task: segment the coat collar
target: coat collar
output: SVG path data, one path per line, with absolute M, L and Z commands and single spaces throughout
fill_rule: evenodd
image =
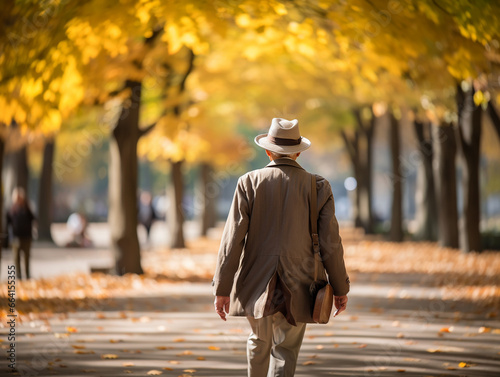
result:
M 270 162 L 266 167 L 272 167 L 286 165 L 291 166 L 304 170 L 301 165 L 299 165 L 296 161 L 289 158 L 279 158 Z

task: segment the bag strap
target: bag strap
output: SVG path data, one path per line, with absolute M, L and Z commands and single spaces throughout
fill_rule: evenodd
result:
M 320 250 L 319 237 L 317 227 L 317 199 L 316 178 L 314 174 L 311 174 L 311 186 L 310 209 L 310 225 L 311 235 L 313 246 L 314 257 L 315 261 L 314 272 L 314 281 L 317 281 L 319 275 L 318 271 L 322 263 L 321 259 Z

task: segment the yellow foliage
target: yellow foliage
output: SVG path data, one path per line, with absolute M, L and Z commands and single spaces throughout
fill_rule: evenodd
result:
M 474 94 L 473 99 L 476 106 L 480 106 L 483 102 L 487 102 L 484 93 L 481 91 L 476 91 Z
M 235 19 L 236 24 L 240 27 L 245 28 L 250 26 L 251 24 L 252 26 L 252 21 L 249 15 L 245 13 L 240 13 L 242 14 L 237 15 Z
M 119 89 L 124 79 L 138 80 L 155 89 L 149 92 L 147 109 L 140 115 L 149 121 L 165 114 L 142 147 L 145 154 L 167 158 L 195 160 L 214 150 L 219 142 L 225 146 L 235 139 L 236 125 L 245 118 L 254 122 L 276 114 L 281 107 L 293 108 L 302 115 L 319 119 L 318 132 L 326 136 L 332 109 L 339 111 L 380 100 L 389 103 L 405 103 L 409 106 L 417 106 L 423 93 L 431 98 L 434 113 L 445 114 L 454 79 L 474 78 L 488 72 L 485 45 L 494 57 L 494 41 L 499 39 L 498 5 L 492 3 L 463 6 L 462 2 L 444 2 L 444 13 L 428 2 L 417 2 L 402 10 L 389 3 L 377 0 L 373 3 L 357 0 L 351 2 L 317 1 L 286 2 L 275 0 L 239 0 L 217 4 L 195 0 L 182 1 L 136 0 L 80 2 L 69 0 L 68 11 L 51 18 L 28 40 L 13 48 L 9 42 L 1 55 L 0 92 L 1 121 L 8 124 L 13 117 L 22 125 L 54 132 L 81 104 L 108 100 L 108 93 Z M 21 8 L 18 4 L 6 8 L 6 18 L 18 13 L 33 20 L 47 11 L 45 2 L 34 2 L 32 7 Z M 181 93 L 180 89 L 188 48 L 196 55 L 194 69 Z M 22 34 L 23 23 L 13 16 L 11 30 Z M 483 103 L 487 100 L 482 92 L 476 92 L 475 103 Z M 311 98 L 319 99 L 312 108 L 304 104 Z M 157 32 L 159 37 L 145 44 Z

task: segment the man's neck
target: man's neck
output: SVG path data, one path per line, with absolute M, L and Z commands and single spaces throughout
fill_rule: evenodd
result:
M 296 158 L 289 157 L 287 156 L 276 158 L 277 159 L 272 158 L 272 155 L 270 158 L 270 161 L 272 161 L 280 159 L 289 159 L 295 161 L 296 161 Z

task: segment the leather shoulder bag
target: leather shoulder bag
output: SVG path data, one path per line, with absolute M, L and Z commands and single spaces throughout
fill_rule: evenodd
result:
M 312 317 L 314 322 L 321 324 L 327 324 L 330 318 L 334 300 L 333 289 L 331 285 L 325 279 L 319 279 L 321 269 L 325 269 L 324 268 L 320 251 L 319 237 L 317 227 L 318 214 L 317 213 L 317 199 L 316 178 L 314 174 L 311 174 L 311 185 L 310 210 L 310 227 L 313 246 L 314 266 L 314 280 L 310 286 L 310 290 L 313 300 Z

